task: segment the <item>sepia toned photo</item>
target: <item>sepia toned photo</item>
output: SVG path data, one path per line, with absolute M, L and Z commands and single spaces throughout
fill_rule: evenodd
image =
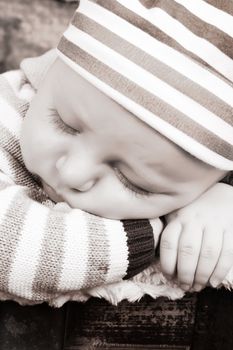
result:
M 0 350 L 147 350 L 231 350 L 233 346 L 233 70 L 233 1 L 226 0 L 0 0 Z

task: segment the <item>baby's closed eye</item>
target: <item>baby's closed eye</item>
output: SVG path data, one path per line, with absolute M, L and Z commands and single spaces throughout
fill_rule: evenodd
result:
M 80 131 L 76 129 L 69 125 L 65 122 L 64 121 L 59 114 L 56 109 L 50 108 L 49 109 L 49 115 L 48 113 L 49 120 L 54 127 L 60 132 L 71 135 L 76 135 L 80 133 Z

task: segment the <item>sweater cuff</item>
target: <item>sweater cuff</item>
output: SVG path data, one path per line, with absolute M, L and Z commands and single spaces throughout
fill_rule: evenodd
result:
M 123 225 L 125 231 L 127 235 L 127 241 L 129 253 L 128 257 L 129 261 L 127 272 L 124 278 L 125 279 L 132 277 L 140 272 L 150 265 L 154 258 L 155 254 L 154 238 L 153 229 L 148 219 L 143 219 L 139 220 L 122 220 Z
M 223 179 L 218 182 L 223 183 L 233 186 L 233 171 L 228 172 L 227 174 Z

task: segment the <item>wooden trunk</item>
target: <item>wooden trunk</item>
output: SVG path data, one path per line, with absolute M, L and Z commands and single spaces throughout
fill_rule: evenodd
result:
M 198 294 L 190 294 L 181 300 L 175 301 L 170 301 L 164 298 L 154 300 L 149 297 L 143 298 L 140 302 L 132 304 L 125 301 L 120 303 L 117 307 L 113 306 L 102 300 L 92 298 L 85 304 L 71 302 L 58 309 L 51 308 L 46 305 L 30 306 L 23 307 L 13 302 L 0 302 L 0 350 L 125 350 L 129 349 L 142 350 L 156 350 L 161 349 L 172 350 L 233 350 L 233 295 L 231 291 L 207 289 Z

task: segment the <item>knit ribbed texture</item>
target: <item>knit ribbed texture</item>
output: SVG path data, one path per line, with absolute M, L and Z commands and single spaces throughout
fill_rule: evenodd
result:
M 160 226 L 159 220 L 132 222 L 128 221 L 126 226 L 122 221 L 101 218 L 76 209 L 71 209 L 64 203 L 54 204 L 42 189 L 37 181 L 26 169 L 22 159 L 19 142 L 20 130 L 22 119 L 27 110 L 35 91 L 46 71 L 55 58 L 51 52 L 39 58 L 25 60 L 21 66 L 23 70 L 8 72 L 0 76 L 0 181 L 0 298 L 12 299 L 27 302 L 37 302 L 46 301 L 52 304 L 55 299 L 64 297 L 66 302 L 69 298 L 69 294 L 73 299 L 78 291 L 101 284 L 119 281 L 126 277 L 132 276 L 150 264 L 154 255 L 153 227 Z
M 135 271 L 139 272 L 142 271 L 142 267 L 144 268 L 148 267 L 145 264 L 146 261 L 152 261 L 155 256 L 155 251 L 151 251 L 151 245 L 154 246 L 153 229 L 149 221 L 150 220 L 123 220 L 123 226 L 128 235 L 128 244 L 133 247 L 129 252 L 129 260 L 131 261 L 131 265 L 127 272 L 125 278 L 129 278 L 135 275 Z M 147 240 L 149 236 L 151 236 L 151 240 Z M 145 260 L 145 256 L 148 258 Z M 142 254 L 143 251 L 143 256 Z
M 158 1 L 120 0 L 81 0 L 78 8 L 70 25 L 63 35 L 58 46 L 58 54 L 62 60 L 87 80 L 153 128 L 199 159 L 218 168 L 229 170 L 233 170 L 233 24 L 233 3 L 197 0 L 162 0 Z
M 228 173 L 220 182 L 233 186 L 233 171 L 232 171 Z

